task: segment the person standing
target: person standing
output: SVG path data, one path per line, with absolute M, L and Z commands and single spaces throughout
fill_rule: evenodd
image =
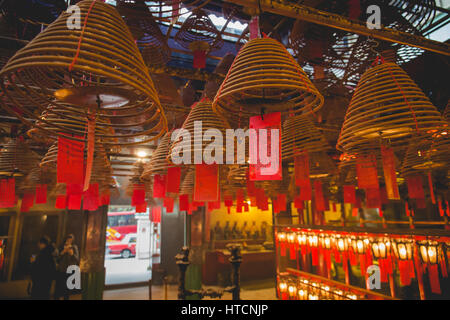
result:
M 60 249 L 59 254 L 57 260 L 57 269 L 55 291 L 55 299 L 58 300 L 63 296 L 64 300 L 69 300 L 69 290 L 67 286 L 67 280 L 70 275 L 67 272 L 68 267 L 72 265 L 79 265 L 79 253 L 78 248 L 74 242 L 74 234 L 70 234 L 64 238 L 63 246 Z
M 38 242 L 39 252 L 36 256 L 32 256 L 30 260 L 31 262 L 31 279 L 32 283 L 31 292 L 31 299 L 42 300 L 46 300 L 50 299 L 50 294 L 51 286 L 55 276 L 56 271 L 55 254 L 55 249 L 50 240 L 47 236 L 43 236 Z

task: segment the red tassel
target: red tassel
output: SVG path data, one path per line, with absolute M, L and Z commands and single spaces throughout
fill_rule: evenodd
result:
M 297 258 L 297 254 L 295 244 L 291 243 L 289 245 L 290 259 L 292 260 L 296 260 Z
M 179 192 L 180 183 L 181 175 L 181 167 L 169 167 L 167 171 L 167 179 L 166 192 L 169 193 L 173 193 L 178 194 Z
M 436 201 L 434 193 L 432 179 L 431 172 L 428 172 L 428 180 L 430 192 L 430 196 L 433 204 L 436 204 Z
M 436 264 L 428 264 L 428 274 L 430 283 L 431 291 L 436 294 L 441 294 L 441 290 L 440 286 L 438 270 L 438 265 Z
M 218 183 L 219 173 L 217 164 L 213 164 L 209 165 L 205 164 L 196 164 L 195 176 L 194 195 L 193 194 L 194 201 L 217 201 L 219 192 Z
M 312 265 L 314 266 L 318 266 L 318 248 L 316 247 L 312 247 L 311 249 Z
M 153 193 L 153 197 L 156 198 L 164 198 L 166 194 L 166 187 L 165 189 L 166 183 L 165 184 L 166 179 L 166 175 L 162 175 L 156 174 L 154 176 Z
M 410 268 L 410 263 L 409 261 L 399 260 L 398 262 L 400 278 L 400 283 L 404 286 L 409 286 L 411 283 L 411 278 L 410 276 L 411 272 L 409 268 Z
M 387 195 L 388 199 L 396 200 L 400 199 L 397 181 L 396 176 L 395 162 L 395 158 L 394 153 L 392 148 L 387 148 L 382 145 L 381 147 L 382 161 L 385 180 L 386 188 Z

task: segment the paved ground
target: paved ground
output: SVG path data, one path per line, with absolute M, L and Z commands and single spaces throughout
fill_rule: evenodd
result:
M 123 259 L 119 257 L 107 256 L 105 259 L 106 276 L 105 283 L 107 285 L 140 282 L 148 281 L 151 276 L 151 272 L 148 268 L 150 263 L 149 259 L 145 259 L 141 260 L 134 257 L 127 259 Z
M 140 287 L 136 288 L 132 288 L 112 290 L 108 290 L 104 291 L 103 298 L 105 300 L 148 300 L 149 296 L 148 287 Z M 254 290 L 242 289 L 241 292 L 241 300 L 276 300 L 274 287 Z M 165 300 L 165 289 L 161 286 L 152 286 L 152 300 Z M 169 285 L 167 289 L 167 300 L 177 300 L 177 287 L 174 285 Z M 221 300 L 231 300 L 231 294 L 225 294 Z M 210 287 L 214 289 L 218 287 Z

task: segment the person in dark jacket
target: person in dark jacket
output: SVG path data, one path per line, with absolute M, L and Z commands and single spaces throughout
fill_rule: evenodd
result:
M 53 280 L 54 280 L 56 270 L 55 255 L 55 248 L 51 244 L 50 240 L 47 236 L 43 236 L 39 241 L 38 245 L 40 250 L 37 256 L 31 258 L 31 278 L 32 282 L 31 293 L 31 298 L 39 300 L 46 300 L 50 299 L 50 292 Z
M 79 253 L 78 248 L 74 242 L 75 239 L 73 234 L 69 234 L 69 235 L 65 237 L 63 244 L 59 251 L 59 254 L 57 260 L 57 270 L 55 290 L 55 299 L 59 300 L 62 296 L 65 300 L 69 300 L 69 290 L 67 286 L 67 280 L 70 275 L 67 272 L 68 267 L 72 265 L 79 265 Z

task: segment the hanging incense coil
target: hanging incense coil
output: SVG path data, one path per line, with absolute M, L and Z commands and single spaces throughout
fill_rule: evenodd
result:
M 73 134 L 78 137 L 84 137 L 87 132 L 87 121 L 88 123 L 87 115 L 81 115 L 71 108 L 60 108 L 51 106 L 44 111 L 36 122 L 36 127 L 29 130 L 27 134 L 36 141 L 43 142 L 47 141 L 49 136 L 46 133 L 54 133 L 70 135 Z M 95 134 L 97 137 L 102 136 L 107 136 L 113 134 L 112 128 L 110 127 L 108 122 L 103 119 L 96 119 Z M 56 135 L 51 134 L 49 138 L 55 139 Z M 115 141 L 114 139 L 109 139 L 112 145 Z M 107 139 L 103 139 L 103 143 L 109 140 Z
M 206 12 L 200 9 L 195 9 L 190 16 L 186 19 L 174 38 L 177 43 L 184 48 L 194 51 L 196 50 L 213 51 L 222 47 L 223 41 L 219 31 L 206 13 Z
M 380 141 L 388 139 L 393 147 L 403 147 L 411 136 L 418 133 L 423 134 L 437 130 L 441 127 L 443 122 L 438 111 L 420 89 L 402 69 L 393 63 L 383 63 L 366 71 L 360 81 L 347 110 L 345 119 L 337 144 L 338 149 L 352 153 L 379 148 Z
M 24 176 L 30 172 L 39 162 L 39 155 L 29 149 L 27 145 L 23 142 L 16 138 L 17 139 L 12 139 L 7 143 L 3 147 L 0 151 L 0 175 L 11 176 Z
M 310 165 L 309 166 L 309 175 L 311 179 L 330 179 L 338 173 L 338 170 L 335 163 L 331 157 L 325 152 L 317 152 L 309 154 Z
M 445 135 L 430 139 L 425 137 L 417 138 L 411 141 L 406 152 L 405 157 L 402 164 L 401 171 L 402 176 L 405 177 L 419 173 L 428 172 L 443 169 L 448 169 L 450 164 L 450 139 Z
M 247 180 L 248 165 L 232 165 L 234 166 L 230 166 L 229 171 L 227 177 L 227 184 L 231 185 L 237 188 L 246 188 Z
M 54 144 L 50 146 L 50 147 L 42 159 L 41 158 L 40 166 L 44 171 L 49 172 L 56 172 L 57 168 L 58 147 L 58 142 L 55 142 Z
M 129 2 L 130 1 L 118 0 L 116 6 L 117 10 L 123 17 L 132 34 L 137 41 L 138 47 L 142 47 L 142 56 L 147 66 L 152 66 L 165 65 L 170 58 L 171 52 L 166 38 L 162 33 L 159 26 L 152 15 L 147 6 L 143 1 Z
M 28 193 L 35 193 L 36 187 L 41 184 L 46 184 L 47 186 L 51 186 L 55 184 L 55 178 L 50 175 L 43 173 L 41 168 L 37 164 L 33 169 L 32 168 L 25 178 L 21 181 L 18 189 L 21 194 Z
M 446 108 L 445 108 L 443 113 L 443 117 L 445 121 L 450 122 L 450 99 L 448 103 L 447 102 Z
M 240 50 L 218 92 L 213 103 L 213 109 L 224 116 L 231 117 L 247 118 L 251 116 L 259 115 L 263 112 L 267 113 L 280 111 L 284 114 L 291 114 L 311 113 L 322 107 L 324 99 L 308 78 L 306 74 L 281 43 L 271 38 L 258 38 L 250 41 Z
M 140 178 L 144 169 L 144 163 L 141 161 L 136 161 L 138 162 L 134 163 L 133 167 L 131 170 L 131 177 L 130 177 L 128 185 L 126 189 L 126 192 L 128 196 L 132 196 L 133 192 L 133 190 L 137 189 L 141 189 L 146 190 L 147 193 L 146 187 L 141 178 Z
M 195 170 L 196 169 L 192 168 L 186 174 L 180 186 L 180 190 L 179 194 L 182 195 L 184 194 L 193 195 L 195 180 Z
M 141 177 L 142 180 L 147 180 L 151 176 L 155 174 L 167 174 L 167 169 L 169 165 L 167 158 L 169 154 L 171 138 L 171 132 L 168 132 L 163 136 L 156 149 L 152 154 L 150 160 L 144 167 Z
M 224 138 L 226 135 L 226 131 L 229 127 L 227 121 L 213 111 L 211 105 L 211 101 L 206 98 L 199 102 L 192 107 L 191 111 L 183 124 L 182 129 L 187 130 L 190 134 L 191 140 L 183 140 L 183 130 L 177 135 L 170 147 L 170 150 L 167 156 L 167 161 L 172 162 L 172 154 L 182 154 L 181 150 L 190 150 L 191 156 L 190 160 L 191 160 L 190 164 L 195 164 L 194 157 L 195 153 L 200 153 L 203 155 L 204 150 L 212 141 L 204 139 L 204 133 L 208 130 L 212 129 L 219 130 Z M 201 129 L 202 142 L 194 140 L 194 134 L 195 122 L 200 121 L 202 126 Z M 222 147 L 222 157 L 219 161 L 219 163 L 225 163 L 225 142 Z M 215 156 L 214 151 L 211 155 Z
M 185 7 L 188 8 L 201 8 L 208 4 L 212 0 L 158 0 L 149 2 L 146 4 L 156 20 L 165 20 L 179 17 L 186 14 L 186 11 L 180 10 Z M 141 0 L 132 0 L 132 2 L 144 2 Z
M 329 150 L 331 149 L 323 134 L 317 129 L 312 121 L 308 117 L 302 116 L 297 116 L 293 117 L 289 117 L 283 124 L 282 137 L 282 160 L 293 160 L 295 155 L 305 151 L 309 153 L 319 152 Z
M 100 136 L 104 138 L 117 138 L 116 145 L 132 145 L 154 140 L 163 134 L 167 127 L 167 122 L 152 81 L 136 45 L 126 25 L 114 7 L 99 1 L 84 0 L 76 4 L 81 9 L 81 21 L 85 21 L 90 9 L 86 25 L 80 30 L 75 29 L 71 30 L 67 27 L 67 20 L 71 17 L 70 13 L 65 12 L 34 39 L 14 55 L 0 72 L 1 88 L 4 93 L 4 99 L 0 102 L 4 109 L 16 116 L 27 125 L 38 125 L 27 119 L 35 119 L 50 106 L 73 110 L 81 115 L 91 114 L 102 119 L 109 120 L 113 133 Z M 30 110 L 29 104 L 23 104 L 24 99 L 34 104 L 36 110 Z M 48 134 L 58 135 L 59 131 Z
M 214 71 L 215 74 L 221 75 L 225 76 L 232 64 L 235 58 L 235 55 L 228 53 L 222 58 L 216 67 Z M 205 85 L 204 90 L 202 97 L 206 97 L 212 100 L 213 100 L 219 88 L 220 88 L 221 82 L 219 79 L 215 78 L 214 79 L 208 80 Z

